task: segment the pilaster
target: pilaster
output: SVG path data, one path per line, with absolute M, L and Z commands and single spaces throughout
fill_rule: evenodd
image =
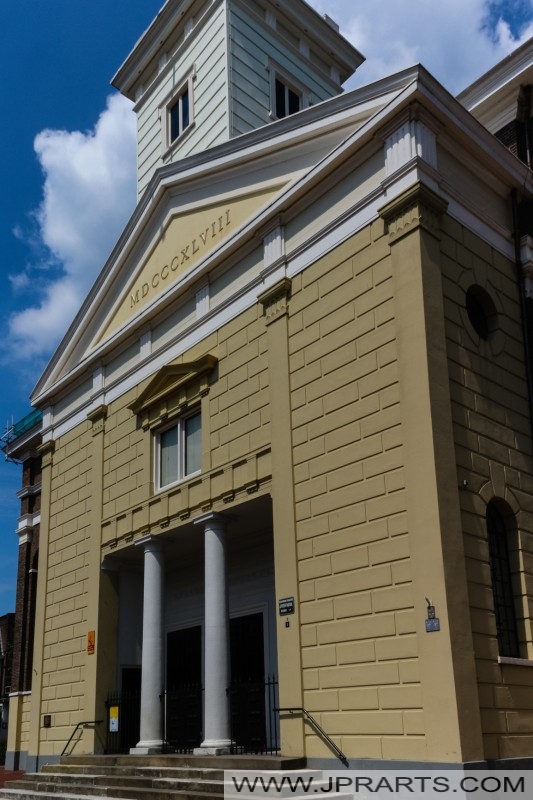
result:
M 484 758 L 469 606 L 456 468 L 446 343 L 440 249 L 440 219 L 447 209 L 444 200 L 420 182 L 380 210 L 388 229 L 393 271 L 400 381 L 400 394 L 413 592 L 425 725 L 426 755 L 428 761 L 470 761 Z M 427 597 L 434 604 L 441 630 L 426 633 Z
M 280 707 L 302 707 L 303 703 L 297 558 L 294 487 L 288 324 L 289 302 L 292 285 L 289 279 L 283 278 L 257 297 L 263 308 L 268 340 L 272 452 L 272 481 L 275 582 L 277 601 L 292 596 L 295 600 L 295 614 L 289 618 L 277 616 L 277 634 Z M 281 749 L 285 756 L 304 756 L 304 733 L 303 720 L 299 715 L 280 715 Z
M 43 676 L 45 619 L 47 599 L 50 523 L 50 507 L 52 488 L 52 471 L 55 442 L 52 438 L 41 444 L 37 449 L 41 457 L 42 474 L 41 481 L 42 488 L 38 570 L 33 662 L 31 713 L 30 731 L 28 745 L 28 756 L 26 768 L 31 771 L 37 768 L 41 751 L 41 744 Z
M 87 619 L 86 652 L 86 696 L 88 719 L 97 720 L 106 720 L 105 703 L 108 691 L 115 687 L 116 643 L 116 622 L 118 610 L 118 600 L 114 583 L 114 576 L 101 571 L 101 526 L 103 510 L 103 486 L 105 427 L 108 411 L 107 405 L 101 404 L 86 416 L 92 427 L 91 478 L 90 537 Z M 84 731 L 84 745 L 89 752 L 98 752 L 102 746 L 102 734 L 93 726 Z M 93 634 L 93 646 L 89 647 L 89 633 Z

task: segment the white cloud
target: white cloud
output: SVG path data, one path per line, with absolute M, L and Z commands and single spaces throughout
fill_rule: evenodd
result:
M 88 290 L 106 259 L 135 204 L 135 121 L 130 102 L 118 94 L 108 97 L 107 106 L 100 116 L 93 130 L 88 133 L 46 130 L 37 135 L 34 146 L 44 174 L 43 200 L 35 215 L 39 229 L 39 238 L 46 251 L 46 256 L 18 276 L 10 277 L 14 289 L 29 281 L 29 275 L 41 271 L 37 286 L 42 285 L 43 275 L 46 280 L 39 304 L 16 313 L 10 318 L 10 331 L 18 356 L 32 357 L 50 352 L 57 343 L 80 306 Z
M 486 0 L 447 0 L 443 3 L 432 0 L 374 0 L 370 3 L 362 0 L 312 0 L 312 6 L 320 13 L 327 13 L 340 25 L 341 31 L 362 53 L 367 59 L 350 82 L 349 87 L 369 82 L 420 62 L 452 93 L 457 93 L 533 34 L 533 26 L 529 25 L 521 31 L 519 39 L 512 36 L 509 26 L 502 20 L 491 18 L 487 28 L 489 8 Z

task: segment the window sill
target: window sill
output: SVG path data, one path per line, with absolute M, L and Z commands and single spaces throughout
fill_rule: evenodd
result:
M 165 161 L 171 157 L 176 149 L 177 149 L 190 134 L 195 127 L 195 121 L 193 120 L 181 134 L 171 143 L 166 145 L 166 149 L 163 144 L 162 160 Z
M 166 492 L 191 480 L 201 475 L 203 470 L 198 470 L 194 472 L 186 475 L 173 482 L 162 487 L 156 487 L 154 490 L 154 495 L 157 495 Z
M 531 667 L 533 667 L 533 660 L 521 658 L 498 656 L 498 664 Z

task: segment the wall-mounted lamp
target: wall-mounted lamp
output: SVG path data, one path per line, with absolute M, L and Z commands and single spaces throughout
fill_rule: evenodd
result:
M 427 617 L 425 623 L 426 632 L 433 632 L 440 631 L 440 620 L 436 616 L 435 606 L 431 602 L 426 596 L 427 612 Z

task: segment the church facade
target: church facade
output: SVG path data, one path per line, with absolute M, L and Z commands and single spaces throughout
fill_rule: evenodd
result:
M 76 725 L 86 724 L 75 752 L 103 752 L 110 732 L 122 732 L 126 708 L 117 697 L 139 692 L 138 731 L 127 747 L 136 753 L 156 753 L 167 747 L 210 753 L 275 750 L 334 767 L 339 749 L 352 766 L 365 759 L 422 764 L 480 762 L 533 755 L 533 560 L 533 480 L 527 279 L 533 248 L 523 218 L 533 195 L 532 172 L 420 66 L 344 94 L 340 86 L 363 60 L 330 20 L 319 17 L 303 1 L 169 0 L 113 79 L 116 87 L 134 101 L 138 120 L 138 206 L 31 399 L 43 415 L 39 556 L 31 690 L 11 697 L 7 762 L 30 768 L 58 759 Z M 255 727 L 244 732 L 237 707 L 245 707 Z M 306 721 L 302 708 L 315 719 L 331 740 Z

